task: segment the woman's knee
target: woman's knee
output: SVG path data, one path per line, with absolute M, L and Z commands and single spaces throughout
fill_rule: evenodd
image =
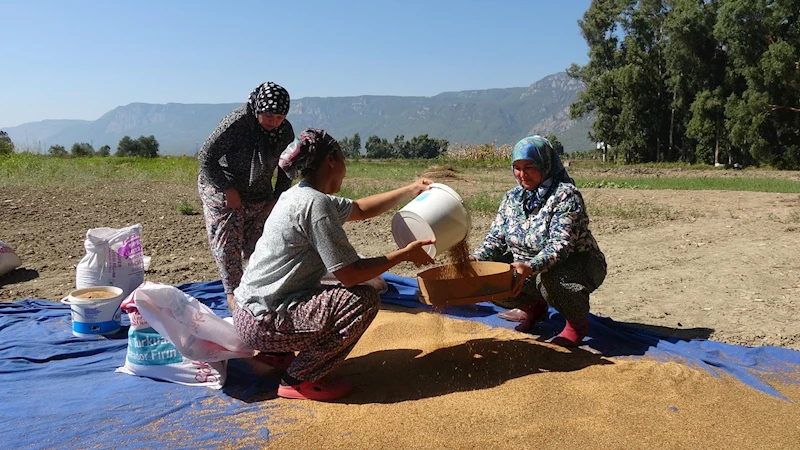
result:
M 569 320 L 578 320 L 588 314 L 590 307 L 589 299 L 590 295 L 590 289 L 583 284 L 574 282 L 568 279 L 553 274 L 543 273 L 537 280 L 537 284 L 545 300 Z
M 359 298 L 359 302 L 368 310 L 377 312 L 380 306 L 380 297 L 378 291 L 374 287 L 367 285 L 358 285 L 350 288 L 352 293 Z
M 588 302 L 589 294 L 593 289 L 585 283 L 572 277 L 566 276 L 555 271 L 549 271 L 544 273 L 539 274 L 536 281 L 537 289 L 546 300 L 551 303 L 564 299 L 573 299 L 580 302 L 584 300 Z
M 607 266 L 605 261 L 598 261 L 592 268 L 592 284 L 593 282 L 592 291 L 593 291 L 600 287 L 604 281 L 607 275 Z

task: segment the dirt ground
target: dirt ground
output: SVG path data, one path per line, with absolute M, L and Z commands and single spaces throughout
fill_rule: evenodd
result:
M 800 195 L 743 192 L 600 189 L 581 189 L 592 214 L 592 229 L 609 261 L 609 276 L 592 298 L 592 313 L 619 321 L 640 324 L 678 337 L 698 337 L 751 346 L 771 345 L 800 349 L 800 258 Z M 182 215 L 176 207 L 184 198 L 200 211 L 195 184 L 134 183 L 99 185 L 89 189 L 36 187 L 6 188 L 0 194 L 0 239 L 15 248 L 24 266 L 0 278 L 0 301 L 6 302 L 29 298 L 57 301 L 68 293 L 75 285 L 75 267 L 84 254 L 83 240 L 88 229 L 98 227 L 120 227 L 141 222 L 144 254 L 152 258 L 145 279 L 169 284 L 218 279 L 218 275 L 208 249 L 202 215 Z M 374 256 L 395 249 L 390 227 L 391 213 L 367 221 L 345 225 L 352 242 L 361 255 Z M 461 175 L 439 179 L 466 197 L 487 189 L 510 188 L 514 183 L 507 170 L 475 175 Z M 621 170 L 614 176 L 772 176 L 800 181 L 798 172 L 763 172 L 683 171 L 672 169 Z M 479 243 L 493 218 L 492 214 L 473 214 L 470 247 Z M 415 268 L 403 265 L 392 272 L 413 277 Z M 586 176 L 613 175 L 606 170 L 583 169 Z M 571 174 L 580 175 L 578 167 Z

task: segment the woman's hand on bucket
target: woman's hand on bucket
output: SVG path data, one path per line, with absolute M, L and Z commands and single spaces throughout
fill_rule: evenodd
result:
M 516 297 L 521 293 L 524 282 L 533 272 L 532 268 L 527 264 L 519 262 L 515 262 L 510 264 L 515 270 L 514 284 L 512 290 L 512 297 Z
M 408 186 L 411 192 L 412 198 L 416 197 L 423 192 L 430 189 L 430 185 L 434 182 L 432 180 L 425 178 L 419 178 L 409 185 Z
M 374 217 L 387 211 L 401 203 L 410 200 L 414 198 L 424 191 L 430 189 L 431 179 L 420 178 L 411 184 L 389 191 L 354 200 L 351 214 L 347 219 L 348 221 L 363 220 Z
M 434 261 L 423 248 L 424 246 L 434 244 L 436 239 L 425 239 L 411 242 L 403 249 L 406 251 L 405 260 L 414 263 L 417 268 L 425 265 L 433 264 Z

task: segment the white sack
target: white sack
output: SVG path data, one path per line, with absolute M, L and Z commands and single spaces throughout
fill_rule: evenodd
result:
M 131 324 L 128 334 L 128 346 L 125 364 L 115 370 L 118 372 L 191 386 L 203 386 L 218 389 L 222 388 L 226 380 L 227 362 L 207 362 L 195 361 L 183 357 L 174 345 L 155 330 L 145 321 L 137 309 L 133 299 L 130 295 L 122 304 L 122 308 L 127 311 Z
M 144 269 L 142 247 L 140 238 L 141 224 L 137 224 L 122 229 L 98 228 L 88 230 L 84 244 L 87 253 L 78 264 L 76 272 L 76 289 L 95 286 L 116 286 L 123 290 L 124 295 L 128 295 L 144 281 Z
M 221 361 L 229 359 L 254 357 L 255 352 L 240 339 L 232 323 L 225 320 L 217 315 L 207 306 L 173 286 L 150 282 L 146 282 L 131 294 L 131 298 L 145 321 L 160 334 L 169 340 L 184 357 L 194 360 L 210 362 Z

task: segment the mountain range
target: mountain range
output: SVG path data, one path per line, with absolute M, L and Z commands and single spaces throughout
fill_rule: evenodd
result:
M 293 99 L 288 117 L 296 133 L 307 127 L 323 128 L 339 138 L 359 133 L 364 143 L 371 134 L 392 141 L 396 135 L 404 135 L 406 139 L 425 134 L 432 138 L 442 138 L 454 143 L 511 145 L 522 137 L 532 134 L 555 134 L 568 151 L 594 149 L 587 136 L 593 118 L 570 119 L 569 108 L 585 85 L 563 73 L 556 73 L 525 87 L 447 92 L 430 97 L 402 96 L 310 97 Z M 1 129 L 8 133 L 18 150 L 46 153 L 51 145 L 60 144 L 69 149 L 75 142 L 89 142 L 97 149 L 108 144 L 114 152 L 119 141 L 125 135 L 133 137 L 154 135 L 160 144 L 160 155 L 193 155 L 223 117 L 242 103 L 213 104 L 156 104 L 134 103 L 115 108 L 94 121 L 76 120 L 44 120 Z

